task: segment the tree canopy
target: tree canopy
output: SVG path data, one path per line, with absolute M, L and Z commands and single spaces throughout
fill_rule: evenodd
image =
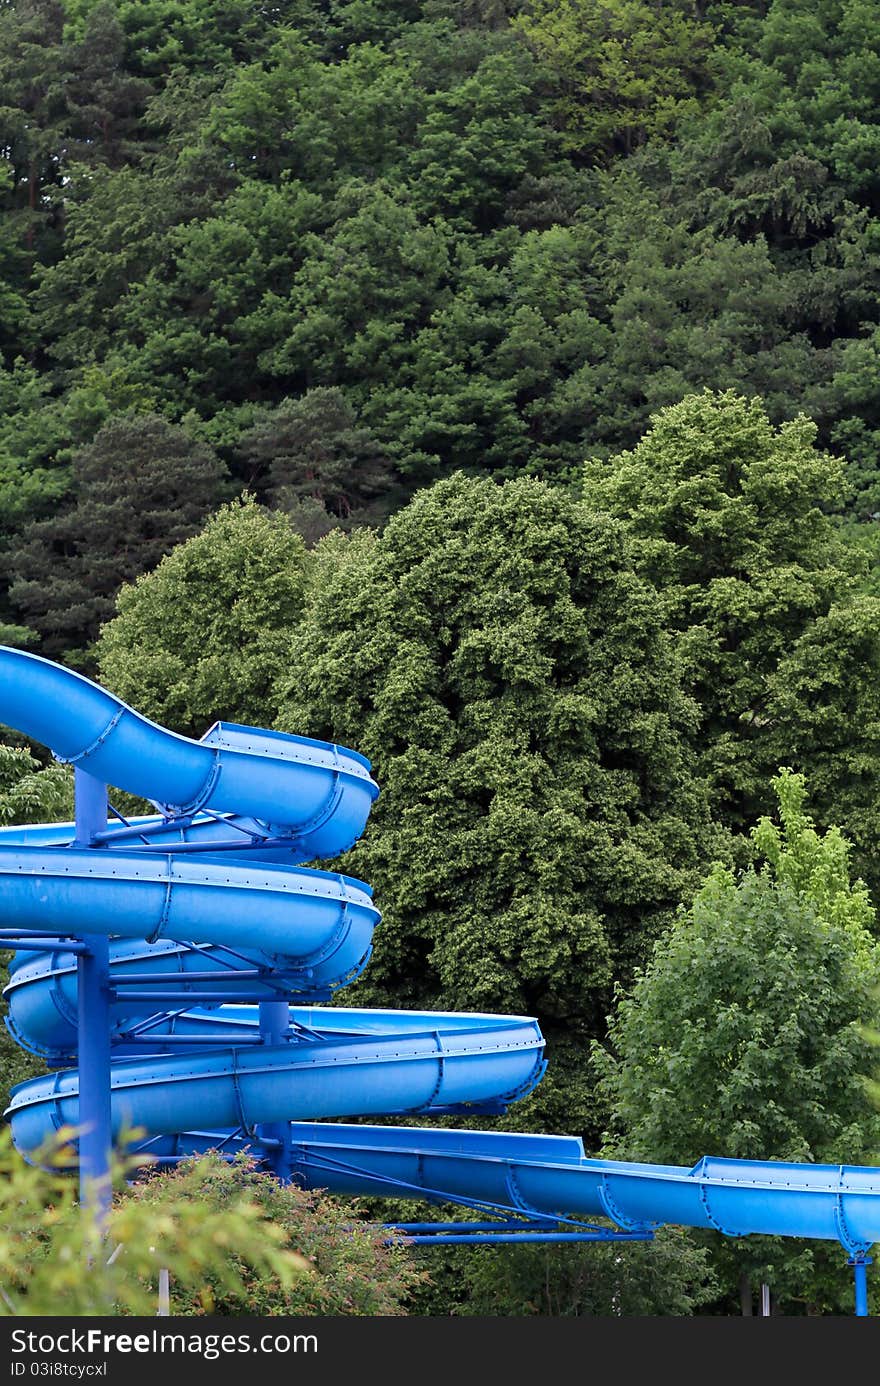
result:
M 865 525 L 880 508 L 875 373 L 877 349 L 876 40 L 862 0 L 784 0 L 736 6 L 533 0 L 373 0 L 355 5 L 296 0 L 256 9 L 232 0 L 6 0 L 0 57 L 0 550 L 21 551 L 23 528 L 70 512 L 73 456 L 116 414 L 152 410 L 218 450 L 236 484 L 285 507 L 311 543 L 346 513 L 380 524 L 421 486 L 456 472 L 571 479 L 584 460 L 635 448 L 653 413 L 702 388 L 761 397 L 774 426 L 809 416 L 846 479 L 831 505 Z M 9 606 L 9 586 L 38 579 L 4 563 L 0 615 L 58 653 L 95 634 L 46 628 L 33 589 L 18 587 L 19 606 Z
M 309 595 L 281 690 L 279 727 L 357 746 L 372 759 L 382 792 L 362 841 L 351 853 L 351 869 L 373 883 L 384 914 L 370 968 L 357 989 L 367 1002 L 505 1010 L 539 1015 L 548 1031 L 555 1063 L 531 1104 L 564 1127 L 587 1130 L 592 1116 L 577 1085 L 586 1037 L 597 1032 L 612 976 L 628 972 L 689 887 L 711 832 L 704 794 L 687 748 L 695 710 L 680 688 L 658 598 L 626 563 L 620 526 L 546 483 L 526 479 L 503 484 L 457 476 L 423 491 L 381 534 L 329 535 L 316 550 Z
M 843 463 L 816 446 L 816 426 L 802 416 L 774 427 L 760 399 L 705 391 L 659 411 L 635 449 L 584 466 L 584 498 L 622 520 L 628 531 L 633 563 L 662 596 L 686 688 L 702 710 L 697 744 L 717 815 L 739 834 L 769 805 L 768 788 L 775 767 L 785 759 L 810 776 L 824 823 L 844 822 L 857 844 L 859 869 L 875 890 L 879 883 L 871 857 L 875 794 L 870 786 L 880 767 L 874 694 L 876 612 L 871 597 L 860 594 L 866 560 L 828 513 L 843 496 Z
M 283 515 L 263 510 L 250 496 L 221 508 L 198 534 L 176 547 L 154 569 L 120 591 L 116 616 L 103 627 L 96 651 L 103 681 L 117 694 L 162 724 L 199 737 L 215 719 L 224 719 L 252 725 L 270 725 L 278 712 L 275 684 L 287 672 L 310 565 L 303 541 Z
M 752 834 L 758 862 L 737 877 L 727 868 L 715 866 L 692 903 L 657 945 L 630 993 L 621 995 L 609 1029 L 609 1047 L 593 1050 L 615 1121 L 611 1147 L 629 1158 L 690 1166 L 705 1154 L 829 1163 L 873 1163 L 880 1144 L 880 1114 L 866 1101 L 866 1084 L 876 1061 L 865 1030 L 877 1023 L 880 951 L 873 935 L 875 913 L 862 882 L 850 880 L 849 845 L 837 828 L 819 834 L 806 811 L 804 778 L 784 769 L 775 780 L 781 824 L 763 818 Z M 778 1297 L 805 1295 L 819 1312 L 838 1311 L 851 1292 L 839 1258 L 828 1258 L 821 1248 L 751 1238 L 716 1255 L 771 1280 Z

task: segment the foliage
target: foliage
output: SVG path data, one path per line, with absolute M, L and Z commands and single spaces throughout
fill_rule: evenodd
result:
M 876 1026 L 880 955 L 870 932 L 875 916 L 862 883 L 849 881 L 848 844 L 837 828 L 820 835 L 805 810 L 804 778 L 784 769 L 774 780 L 781 826 L 762 820 L 752 834 L 759 862 L 738 877 L 717 864 L 688 909 L 656 945 L 651 959 L 628 995 L 621 993 L 609 1030 L 610 1048 L 594 1047 L 594 1059 L 615 1120 L 609 1147 L 629 1158 L 689 1166 L 708 1153 L 732 1157 L 844 1163 L 875 1163 L 880 1149 L 880 1118 L 866 1103 L 865 1084 L 872 1066 L 865 1026 Z M 732 1267 L 768 1281 L 786 1312 L 795 1312 L 801 1294 L 813 1312 L 839 1312 L 852 1293 L 843 1262 L 821 1245 L 793 1248 L 783 1240 L 752 1238 L 715 1247 L 713 1254 L 729 1285 Z
M 22 0 L 13 6 L 4 5 L 4 40 L 0 54 L 0 90 L 3 94 L 0 117 L 4 158 L 9 174 L 6 203 L 30 257 L 44 237 L 51 243 L 52 222 L 60 195 L 60 170 L 52 159 L 64 127 L 64 81 L 66 74 L 62 39 L 64 11 L 60 0 Z
M 249 1261 L 247 1241 L 238 1253 L 233 1237 L 228 1238 L 229 1262 L 225 1267 L 207 1265 L 201 1287 L 188 1278 L 172 1286 L 172 1312 L 180 1314 L 343 1315 L 400 1315 L 406 1312 L 402 1304 L 423 1278 L 403 1246 L 386 1244 L 382 1230 L 363 1221 L 356 1206 L 281 1183 L 272 1175 L 260 1172 L 246 1157 L 238 1156 L 232 1165 L 211 1155 L 173 1171 L 135 1184 L 122 1202 L 148 1221 L 169 1203 L 184 1199 L 220 1226 L 243 1205 L 252 1207 L 274 1230 L 274 1235 L 309 1273 L 291 1278 Z
M 104 626 L 96 650 L 103 682 L 121 697 L 162 724 L 199 736 L 217 718 L 253 725 L 270 725 L 278 711 L 275 684 L 288 668 L 296 625 L 301 613 L 310 565 L 302 540 L 283 515 L 266 511 L 249 496 L 221 508 L 198 534 L 172 550 L 156 568 L 119 592 L 117 615 Z
M 345 863 L 374 884 L 384 920 L 360 995 L 368 1003 L 512 1011 L 541 1016 L 554 1063 L 539 1092 L 512 1119 L 585 1129 L 591 1119 L 589 1102 L 578 1086 L 586 1037 L 598 1033 L 612 975 L 626 975 L 689 887 L 711 835 L 705 803 L 685 748 L 693 707 L 680 692 L 657 599 L 626 565 L 618 525 L 542 482 L 525 480 L 499 485 L 458 476 L 424 491 L 389 523 L 381 537 L 329 535 L 316 549 L 313 580 L 284 683 L 279 727 L 356 746 L 371 758 L 382 792 L 363 838 Z
M 73 788 L 72 775 L 68 767 L 57 764 L 43 766 L 31 752 L 24 747 L 0 744 L 0 824 L 70 821 L 73 815 Z
M 13 577 L 9 599 L 43 636 L 42 650 L 49 655 L 80 650 L 97 635 L 102 621 L 112 613 L 112 598 L 119 586 L 147 569 L 194 530 L 219 500 L 224 472 L 217 458 L 205 444 L 192 442 L 182 430 L 149 413 L 115 417 L 102 427 L 91 444 L 74 455 L 72 497 L 69 507 L 57 515 L 28 524 L 8 560 Z
M 155 1314 L 159 1268 L 168 1268 L 175 1291 L 202 1312 L 214 1311 L 225 1295 L 241 1298 L 249 1281 L 266 1284 L 276 1294 L 291 1293 L 298 1281 L 309 1280 L 311 1269 L 302 1254 L 291 1249 L 286 1231 L 274 1224 L 240 1179 L 232 1195 L 212 1203 L 201 1195 L 210 1179 L 233 1181 L 209 1156 L 185 1169 L 172 1179 L 157 1179 L 150 1198 L 139 1197 L 137 1191 L 116 1195 L 103 1238 L 93 1218 L 85 1216 L 76 1199 L 76 1181 L 64 1164 L 64 1131 L 59 1132 L 57 1148 L 45 1153 L 57 1168 L 52 1172 L 25 1163 L 12 1146 L 9 1129 L 0 1132 L 0 1232 L 4 1268 L 0 1290 L 0 1316 Z
M 808 773 L 812 802 L 822 823 L 845 822 L 852 843 L 854 868 L 867 883 L 874 901 L 880 900 L 880 877 L 877 870 L 878 799 L 875 788 L 880 760 L 880 605 L 877 597 L 862 596 L 832 606 L 827 613 L 809 625 L 781 662 L 769 683 L 768 714 L 776 761 L 786 758 Z
M 411 1301 L 410 1312 L 490 1317 L 534 1316 L 573 1317 L 689 1316 L 716 1300 L 718 1285 L 707 1253 L 685 1229 L 671 1227 L 660 1229 L 652 1242 L 569 1245 L 557 1244 L 491 1248 L 468 1248 L 458 1252 L 434 1250 L 424 1258 L 430 1281 Z
M 818 802 L 825 822 L 848 815 L 865 864 L 873 822 L 876 731 L 872 669 L 875 614 L 871 599 L 853 600 L 862 560 L 826 512 L 842 493 L 842 463 L 815 447 L 816 427 L 802 417 L 774 428 L 760 400 L 706 391 L 660 411 L 639 446 L 606 462 L 590 461 L 584 470 L 584 498 L 623 520 L 630 532 L 633 563 L 661 592 L 669 626 L 675 632 L 684 685 L 701 707 L 700 758 L 719 816 L 738 832 L 766 808 L 768 779 L 783 757 L 817 779 Z
M 242 435 L 238 448 L 252 468 L 250 482 L 258 476 L 273 508 L 284 510 L 307 539 L 318 539 L 337 524 L 367 523 L 377 517 L 376 498 L 385 496 L 378 507 L 380 517 L 390 492 L 393 496 L 392 468 L 386 447 L 367 429 L 359 426 L 356 413 L 342 390 L 318 387 L 297 400 L 285 400 L 275 409 L 262 411 L 251 429 Z
M 675 3 L 658 6 L 638 0 L 533 0 L 513 22 L 541 57 L 555 99 L 551 108 L 564 134 L 565 146 L 577 156 L 602 155 L 620 148 L 627 153 L 650 136 L 669 134 L 682 117 L 697 108 L 696 94 L 707 85 L 706 61 L 713 37 L 712 27 L 696 18 L 691 7 Z
M 70 505 L 70 457 L 116 412 L 150 407 L 212 444 L 247 482 L 251 434 L 301 409 L 314 420 L 319 391 L 335 392 L 327 433 L 338 437 L 334 466 L 348 454 L 346 414 L 374 462 L 348 470 L 341 503 L 380 521 L 419 485 L 456 471 L 568 476 L 584 457 L 634 447 L 652 412 L 701 387 L 761 395 L 775 424 L 804 412 L 817 423 L 821 444 L 846 457 L 850 496 L 835 500 L 864 521 L 880 509 L 876 393 L 878 224 L 876 214 L 876 35 L 862 0 L 774 0 L 765 6 L 646 4 L 640 0 L 380 1 L 326 6 L 303 0 L 256 8 L 231 0 L 7 0 L 1 44 L 0 353 L 16 381 L 0 411 L 0 541 L 16 545 L 22 526 L 62 514 Z M 293 476 L 285 502 L 310 540 L 327 527 L 323 504 Z M 94 371 L 130 395 L 88 385 Z M 38 623 L 29 605 L 3 619 Z

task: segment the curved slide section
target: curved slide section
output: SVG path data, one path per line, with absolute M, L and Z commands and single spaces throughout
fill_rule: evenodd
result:
M 153 1016 L 157 1009 L 156 990 L 179 984 L 184 1005 L 196 1009 L 195 1028 L 206 1028 L 216 1034 L 221 1022 L 217 992 L 229 986 L 230 966 L 235 962 L 246 967 L 245 981 L 249 994 L 258 1001 L 276 1001 L 279 996 L 279 970 L 270 966 L 267 954 L 237 950 L 234 955 L 226 949 L 212 945 L 197 947 L 165 940 L 152 945 L 136 940 L 113 938 L 110 943 L 110 985 L 121 975 L 136 975 L 140 980 L 138 992 L 125 989 L 110 1005 L 111 1038 L 116 1052 L 129 1041 L 129 1033 L 144 1017 Z M 7 1028 L 22 1047 L 56 1065 L 74 1061 L 77 1049 L 77 957 L 61 945 L 38 952 L 17 952 L 4 994 L 8 1003 Z M 246 1029 L 255 1030 L 253 1006 L 222 1006 L 223 1021 L 231 1044 Z M 316 981 L 291 964 L 283 973 L 284 995 L 322 995 Z M 187 1011 L 150 1024 L 148 1036 L 171 1035 L 185 1030 Z M 290 1007 L 290 1023 L 296 1030 L 311 1023 L 301 1017 L 310 1013 L 305 1007 Z M 340 1013 L 329 1009 L 325 1014 L 331 1018 Z M 215 998 L 213 1009 L 204 1009 Z
M 160 1052 L 183 1043 L 186 1036 L 205 1032 L 230 1045 L 256 1042 L 259 1036 L 254 1005 L 199 1004 L 199 997 L 215 994 L 228 974 L 228 953 L 210 946 L 197 949 L 165 941 L 152 945 L 114 938 L 110 952 L 110 981 L 118 974 L 135 973 L 141 980 L 142 998 L 122 992 L 110 1007 L 114 1053 L 141 1052 L 149 1041 L 151 1051 Z M 77 1044 L 77 958 L 61 946 L 40 952 L 16 953 L 5 995 L 8 1005 L 7 1026 L 20 1046 L 58 1066 L 75 1059 Z M 379 1036 L 405 1036 L 416 1031 L 471 1032 L 475 1037 L 494 1029 L 518 1027 L 523 1036 L 530 1036 L 537 1060 L 544 1045 L 540 1032 L 532 1018 L 480 1014 L 343 1008 L 294 1004 L 287 1009 L 292 1040 L 315 1040 Z M 140 1029 L 144 1016 L 155 1016 L 158 1004 L 150 997 L 170 979 L 181 979 L 188 1010 L 162 1015 L 144 1031 Z M 264 1001 L 278 1000 L 277 973 L 272 977 L 248 979 L 247 986 Z M 238 954 L 240 960 L 259 962 L 261 955 Z
M 266 965 L 273 963 L 296 978 L 296 990 L 332 990 L 351 979 L 366 962 L 378 913 L 371 901 L 369 886 L 346 876 L 279 865 L 245 864 L 228 856 L 214 858 L 207 854 L 178 858 L 173 853 L 145 856 L 133 852 L 0 846 L 0 882 L 4 927 L 117 936 L 153 942 L 164 939 L 260 950 Z M 253 912 L 260 924 L 252 926 L 247 917 Z
M 265 861 L 289 865 L 299 864 L 315 859 L 314 840 L 308 835 L 267 837 L 270 827 L 251 816 L 200 813 L 175 819 L 172 825 L 163 814 L 132 816 L 123 827 L 109 819 L 101 846 L 109 850 L 135 849 L 139 851 L 189 853 L 234 851 L 246 846 L 248 861 Z M 76 835 L 76 823 L 0 826 L 0 846 L 58 847 L 72 845 Z
M 691 1169 L 588 1159 L 576 1138 L 339 1123 L 323 1119 L 501 1110 L 533 1089 L 545 1069 L 541 1031 L 533 1018 L 316 1007 L 364 968 L 379 917 L 365 882 L 301 864 L 338 853 L 358 839 L 378 791 L 365 758 L 341 746 L 219 722 L 198 742 L 167 732 L 80 675 L 35 656 L 0 647 L 0 721 L 50 746 L 57 757 L 154 803 L 159 813 L 80 832 L 71 824 L 0 829 L 0 925 L 18 948 L 7 990 L 10 1030 L 20 1042 L 58 1065 L 73 1057 L 85 1019 L 78 1015 L 77 961 L 82 939 L 102 934 L 110 938 L 109 1009 L 104 1007 L 112 1043 L 111 1116 L 115 1134 L 139 1127 L 151 1152 L 167 1159 L 214 1146 L 285 1150 L 285 1176 L 341 1192 L 446 1201 L 548 1221 L 601 1216 L 627 1232 L 648 1231 L 665 1222 L 712 1229 L 735 1237 L 757 1232 L 840 1241 L 857 1261 L 880 1235 L 880 1169 L 703 1159 Z M 57 1128 L 79 1123 L 80 1074 L 70 1067 L 16 1087 L 7 1113 L 18 1148 L 32 1159 Z
M 197 742 L 158 726 L 85 677 L 43 658 L 0 646 L 0 722 L 49 747 L 58 760 L 78 767 L 98 779 L 157 803 L 165 812 L 178 816 L 210 810 L 254 817 L 308 843 L 308 859 L 336 856 L 353 845 L 362 832 L 379 789 L 369 775 L 369 763 L 356 752 L 332 744 L 219 721 Z
M 239 1128 L 251 1133 L 258 1125 L 301 1117 L 327 1117 L 432 1111 L 466 1103 L 510 1102 L 531 1089 L 542 1075 L 542 1041 L 535 1021 L 523 1025 L 497 1017 L 492 1028 L 432 1030 L 325 1040 L 314 1044 L 219 1048 L 207 1053 L 127 1059 L 114 1063 L 111 1086 L 113 1136 L 138 1126 L 150 1135 L 181 1132 L 192 1123 L 194 1111 L 209 1128 Z M 19 1150 L 37 1152 L 51 1130 L 78 1122 L 78 1076 L 75 1069 L 25 1083 L 14 1090 L 8 1114 Z

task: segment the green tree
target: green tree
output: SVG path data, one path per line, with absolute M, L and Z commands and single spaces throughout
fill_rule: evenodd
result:
M 3 6 L 3 39 L 0 49 L 0 143 L 6 163 L 12 170 L 11 204 L 6 207 L 13 212 L 27 250 L 33 254 L 55 214 L 60 197 L 61 170 L 58 156 L 62 145 L 65 114 L 64 87 L 68 64 L 63 43 L 64 8 L 60 0 L 16 0 Z
M 113 414 L 130 410 L 144 410 L 151 402 L 137 386 L 133 386 L 122 370 L 109 371 L 97 366 L 87 366 L 77 373 L 62 396 L 53 392 L 51 379 L 19 356 L 8 370 L 0 367 L 0 543 L 4 549 L 30 520 L 43 518 L 67 499 L 72 483 L 70 460 L 76 448 L 91 442 L 100 426 Z
M 849 476 L 855 494 L 846 511 L 855 518 L 872 526 L 880 516 L 880 413 L 872 386 L 880 363 L 880 327 L 866 320 L 864 334 L 837 343 L 834 355 L 835 368 L 830 388 L 829 429 L 832 444 L 849 458 Z M 880 229 L 874 222 L 869 230 L 876 244 L 880 242 Z
M 763 231 L 747 236 L 713 222 L 688 178 L 676 185 L 671 156 L 653 149 L 624 162 L 604 182 L 598 208 L 584 217 L 598 247 L 601 318 L 610 338 L 597 370 L 575 384 L 580 406 L 588 420 L 587 449 L 606 453 L 634 445 L 647 426 L 650 414 L 704 388 L 761 396 L 774 424 L 798 413 L 827 413 L 833 358 L 824 333 L 816 331 L 804 300 L 819 289 L 819 281 L 778 254 Z
M 27 525 L 7 561 L 12 577 L 9 599 L 27 623 L 40 632 L 46 654 L 75 653 L 96 638 L 102 621 L 111 615 L 118 587 L 156 564 L 160 557 L 193 532 L 221 499 L 225 470 L 211 449 L 154 414 L 129 414 L 111 419 L 99 430 L 92 443 L 78 451 L 72 461 L 73 482 L 71 504 L 59 514 Z
M 527 53 L 517 45 L 487 55 L 473 74 L 449 90 L 431 94 L 424 119 L 415 135 L 406 173 L 412 181 L 412 204 L 426 216 L 442 216 L 463 229 L 487 230 L 497 224 L 509 194 L 526 175 L 540 173 L 553 153 L 550 134 L 540 112 L 537 75 Z
M 25 747 L 0 743 L 0 825 L 64 821 L 73 819 L 73 780 L 69 768 L 56 764 L 45 766 Z
M 874 387 L 878 322 L 877 43 L 866 0 L 778 0 L 757 6 L 655 4 L 653 0 L 466 0 L 281 1 L 266 8 L 225 0 L 6 0 L 0 47 L 0 351 L 0 548 L 27 524 L 69 508 L 71 450 L 89 443 L 108 413 L 154 407 L 217 450 L 233 470 L 248 465 L 239 441 L 276 411 L 319 390 L 337 390 L 391 467 L 361 519 L 381 520 L 415 489 L 453 471 L 567 478 L 585 457 L 634 448 L 654 412 L 703 387 L 761 396 L 774 425 L 803 412 L 817 423 L 821 444 L 846 455 L 850 490 L 829 503 L 865 521 L 880 511 L 880 424 Z M 88 370 L 123 383 L 135 397 L 97 417 L 82 408 Z M 285 493 L 302 531 L 314 540 L 329 524 L 322 500 Z M 20 626 L 22 618 L 0 598 L 0 620 Z
M 67 153 L 68 157 L 88 163 L 105 162 L 117 167 L 133 153 L 133 138 L 138 134 L 144 101 L 150 90 L 150 84 L 126 70 L 125 36 L 114 0 L 99 0 L 86 17 L 82 38 L 69 46 L 68 59 L 72 71 L 64 89 L 69 123 L 73 139 Z
M 28 336 L 30 309 L 27 292 L 30 261 L 7 209 L 14 186 L 14 168 L 6 156 L 0 159 L 0 249 L 0 351 L 10 358 L 15 356 Z
M 705 802 L 685 748 L 694 709 L 680 691 L 656 597 L 626 564 L 619 527 L 559 490 L 529 479 L 498 485 L 457 476 L 422 492 L 376 537 L 330 535 L 318 546 L 307 604 L 293 647 L 279 727 L 353 745 L 371 757 L 382 792 L 363 839 L 350 855 L 351 869 L 373 883 L 384 914 L 371 965 L 357 992 L 363 1002 L 537 1013 L 546 1031 L 552 1067 L 536 1095 L 512 1120 L 585 1131 L 595 1117 L 584 1085 L 583 1044 L 599 1031 L 612 975 L 626 975 L 689 885 L 710 837 Z
M 381 184 L 371 185 L 347 184 L 333 205 L 335 220 L 326 233 L 307 236 L 301 248 L 307 254 L 286 300 L 268 299 L 260 317 L 271 311 L 276 345 L 264 354 L 264 363 L 274 374 L 301 381 L 303 389 L 357 381 L 362 391 L 395 376 L 411 355 L 410 341 L 443 297 L 451 270 L 451 231 L 441 222 L 422 223 L 403 195 Z
M 425 325 L 413 338 L 411 362 L 376 389 L 364 409 L 376 429 L 387 428 L 400 442 L 399 468 L 410 478 L 423 483 L 453 468 L 511 478 L 529 469 L 544 475 L 563 475 L 579 466 L 589 443 L 611 333 L 601 319 L 606 305 L 593 268 L 601 246 L 591 227 L 554 225 L 515 236 L 508 232 L 456 250 L 454 280 Z
M 820 423 L 822 442 L 852 458 L 851 477 L 858 490 L 851 505 L 855 514 L 867 515 L 880 507 L 880 480 L 876 398 L 869 385 L 877 324 L 878 185 L 876 152 L 880 138 L 877 99 L 878 40 L 872 5 L 861 0 L 775 0 L 724 55 L 715 53 L 720 97 L 688 126 L 679 148 L 655 158 L 646 178 L 646 210 L 659 203 L 670 209 L 682 228 L 697 226 L 700 236 L 735 238 L 757 249 L 766 243 L 785 313 L 767 324 L 778 341 L 777 354 L 754 364 L 769 377 L 766 384 L 753 377 L 749 386 L 768 398 L 777 391 L 784 409 L 771 405 L 774 420 L 804 409 Z M 766 316 L 762 293 L 753 291 L 752 325 L 758 352 L 772 345 L 754 331 Z M 738 385 L 732 378 L 695 383 Z
M 880 901 L 880 885 L 876 849 L 880 820 L 876 789 L 880 753 L 880 598 L 866 594 L 837 604 L 811 622 L 783 657 L 768 683 L 767 713 L 768 734 L 777 762 L 786 758 L 808 774 L 813 806 L 822 823 L 845 822 L 852 843 L 854 868 L 869 886 L 873 901 Z
M 157 88 L 190 72 L 227 72 L 238 64 L 248 63 L 272 45 L 280 26 L 305 27 L 316 21 L 315 8 L 308 0 L 275 0 L 271 6 L 254 6 L 247 0 L 114 0 L 114 9 L 126 38 L 126 68 L 139 77 L 148 77 Z M 65 0 L 65 11 L 73 38 L 81 37 L 95 11 L 107 0 Z
M 0 613 L 5 643 L 32 644 L 40 638 L 35 630 L 15 623 L 15 613 L 8 596 L 8 551 L 21 541 L 22 532 L 30 522 L 48 518 L 70 504 L 70 494 L 73 484 L 71 457 L 78 447 L 91 442 L 100 426 L 114 413 L 149 407 L 149 400 L 139 388 L 131 385 L 124 372 L 90 365 L 76 372 L 63 395 L 53 390 L 51 378 L 18 356 L 9 370 L 0 369 L 0 595 Z
M 382 515 L 382 503 L 376 498 L 393 496 L 392 468 L 386 447 L 366 428 L 359 426 L 356 412 L 341 389 L 316 388 L 297 400 L 284 399 L 276 409 L 262 411 L 253 427 L 242 435 L 238 447 L 250 469 L 250 483 L 260 485 L 273 507 L 287 512 L 306 538 L 318 538 L 336 524 L 365 523 Z
M 250 496 L 222 507 L 199 533 L 172 550 L 156 568 L 119 592 L 117 614 L 104 626 L 95 650 L 103 682 L 113 691 L 162 724 L 199 736 L 216 718 L 270 726 L 279 712 L 276 685 L 288 668 L 311 565 L 302 540 L 284 515 L 263 510 Z
M 875 915 L 862 881 L 850 881 L 849 844 L 837 828 L 819 834 L 806 810 L 804 778 L 785 769 L 774 779 L 780 823 L 764 818 L 751 833 L 758 861 L 737 877 L 720 864 L 712 870 L 691 906 L 660 941 L 629 994 L 621 993 L 609 1028 L 609 1048 L 594 1047 L 594 1058 L 614 1119 L 608 1148 L 627 1158 L 690 1166 L 707 1153 L 739 1158 L 874 1164 L 880 1150 L 880 1116 L 867 1104 L 865 1086 L 874 1059 L 864 1028 L 877 1025 L 880 952 L 871 934 Z M 785 1312 L 841 1312 L 852 1291 L 841 1250 L 816 1243 L 804 1248 L 783 1239 L 749 1238 L 741 1243 L 716 1243 L 712 1256 L 731 1292 L 740 1278 L 768 1280 Z
M 617 148 L 627 152 L 653 134 L 668 134 L 683 115 L 693 112 L 698 94 L 708 86 L 706 60 L 714 36 L 710 26 L 696 18 L 692 8 L 677 4 L 654 4 L 636 0 L 533 0 L 513 22 L 542 60 L 554 90 L 553 111 L 568 150 L 580 158 L 602 158 Z
M 638 447 L 607 462 L 589 462 L 584 471 L 584 494 L 590 503 L 622 519 L 630 534 L 633 563 L 659 590 L 676 644 L 685 687 L 700 705 L 702 764 L 720 818 L 740 832 L 767 806 L 767 784 L 792 724 L 777 722 L 783 707 L 781 692 L 770 707 L 782 663 L 809 631 L 814 642 L 823 629 L 817 622 L 853 591 L 859 561 L 825 511 L 842 492 L 843 463 L 815 448 L 816 426 L 801 417 L 774 429 L 760 400 L 705 391 L 659 412 Z
M 426 1287 L 417 1289 L 409 1311 L 423 1314 L 490 1317 L 548 1316 L 554 1318 L 575 1317 L 690 1316 L 717 1300 L 718 1287 L 707 1249 L 697 1244 L 684 1228 L 662 1228 L 651 1242 L 592 1244 L 580 1246 L 546 1245 L 465 1249 L 459 1252 L 446 1251 L 441 1265 L 436 1264 L 443 1253 L 435 1250 L 428 1264 L 430 1280 Z

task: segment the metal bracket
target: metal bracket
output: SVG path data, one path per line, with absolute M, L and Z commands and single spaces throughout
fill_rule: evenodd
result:
M 125 706 L 120 706 L 116 711 L 100 734 L 88 745 L 74 756 L 64 757 L 58 755 L 54 757 L 60 764 L 69 764 L 82 769 L 81 764 L 100 747 L 113 731 L 123 716 L 126 710 Z

